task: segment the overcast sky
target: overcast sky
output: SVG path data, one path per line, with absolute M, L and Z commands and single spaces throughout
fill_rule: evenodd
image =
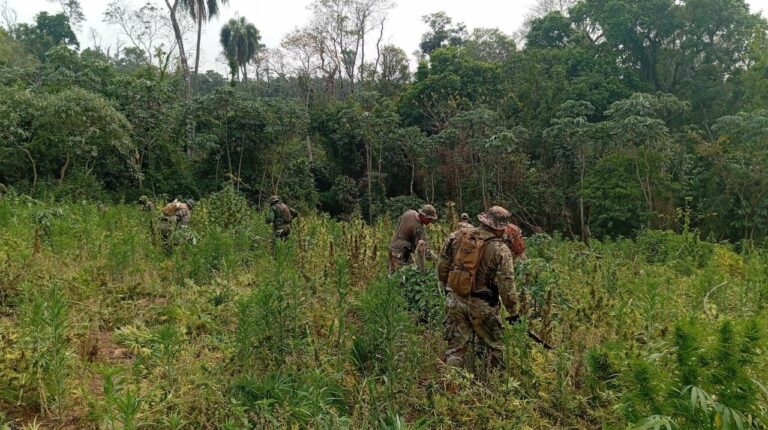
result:
M 421 36 L 427 28 L 421 21 L 421 16 L 441 10 L 446 12 L 455 21 L 464 22 L 469 29 L 479 27 L 498 28 L 508 34 L 514 33 L 520 26 L 529 10 L 536 0 L 400 0 L 395 8 L 390 11 L 388 21 L 385 27 L 385 42 L 393 44 L 403 49 L 409 54 L 416 50 Z M 212 69 L 226 75 L 226 66 L 215 61 L 221 50 L 218 44 L 218 34 L 223 23 L 238 14 L 255 24 L 262 36 L 262 42 L 271 48 L 278 46 L 283 36 L 290 31 L 307 23 L 311 17 L 307 7 L 311 0 L 230 0 L 218 19 L 207 24 L 204 30 L 201 63 L 201 70 Z M 92 27 L 102 36 L 104 46 L 110 44 L 117 36 L 117 29 L 103 23 L 103 13 L 110 0 L 80 0 L 87 18 L 77 34 L 83 48 L 91 44 L 89 33 Z M 58 4 L 43 0 L 8 0 L 8 5 L 17 12 L 19 22 L 30 22 L 38 11 L 59 12 Z M 753 11 L 768 11 L 768 0 L 747 0 Z M 144 0 L 124 0 L 137 6 L 144 4 Z

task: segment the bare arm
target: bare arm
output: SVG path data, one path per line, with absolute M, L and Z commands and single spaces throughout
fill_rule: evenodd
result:
M 438 260 L 438 278 L 440 283 L 445 287 L 447 284 L 448 278 L 448 274 L 450 270 L 453 259 L 453 245 L 455 237 L 452 233 L 443 245 Z
M 498 267 L 496 273 L 496 278 L 495 282 L 498 287 L 500 297 L 502 302 L 510 315 L 513 316 L 517 315 L 516 298 L 516 290 L 514 268 L 514 259 L 512 254 L 507 246 L 503 245 L 499 247 Z

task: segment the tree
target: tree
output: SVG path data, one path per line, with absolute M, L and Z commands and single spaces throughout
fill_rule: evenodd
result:
M 580 231 L 582 241 L 588 242 L 590 235 L 585 217 L 584 196 L 584 183 L 588 166 L 596 156 L 595 145 L 593 133 L 596 127 L 587 120 L 594 112 L 594 107 L 588 102 L 568 101 L 562 105 L 556 118 L 552 120 L 552 126 L 544 131 L 544 138 L 559 142 L 561 158 L 568 164 L 574 162 L 578 176 L 579 187 L 578 196 Z
M 501 77 L 501 68 L 499 64 L 479 61 L 471 57 L 466 50 L 455 47 L 448 47 L 434 51 L 427 62 L 423 60 L 415 75 L 415 82 L 406 89 L 399 101 L 400 113 L 410 125 L 419 125 L 425 132 L 438 132 L 447 126 L 449 120 L 462 110 L 468 110 L 477 105 L 484 105 L 492 109 L 504 103 L 506 94 L 505 81 Z
M 509 36 L 497 29 L 475 28 L 464 44 L 464 48 L 468 51 L 469 55 L 477 60 L 489 62 L 503 62 L 509 58 L 517 49 L 514 40 Z
M 183 0 L 182 6 L 197 24 L 197 37 L 195 57 L 195 67 L 192 82 L 192 86 L 196 88 L 197 77 L 199 70 L 199 64 L 201 49 L 201 34 L 204 21 L 210 21 L 219 15 L 220 4 L 225 6 L 229 0 Z
M 232 81 L 242 73 L 243 79 L 247 84 L 247 65 L 252 62 L 257 52 L 264 47 L 260 42 L 261 37 L 259 32 L 253 24 L 246 21 L 244 17 L 236 19 L 231 19 L 222 27 L 220 35 L 220 41 L 229 64 Z
M 768 110 L 759 110 L 752 112 L 744 112 L 719 118 L 713 127 L 718 137 L 712 141 L 703 141 L 696 147 L 702 162 L 698 169 L 699 174 L 696 180 L 695 195 L 701 208 L 707 213 L 717 214 L 707 224 L 707 228 L 721 236 L 733 238 L 745 238 L 751 240 L 759 240 L 768 236 L 768 150 L 765 145 L 768 134 Z
M 4 0 L 2 4 L 0 4 L 0 20 L 1 18 L 4 31 L 12 36 L 17 24 L 17 20 L 18 16 L 16 11 L 8 6 L 8 0 Z
M 467 38 L 466 26 L 462 23 L 458 23 L 454 26 L 451 18 L 445 12 L 441 11 L 421 17 L 422 21 L 429 26 L 429 31 L 423 35 L 419 46 L 423 56 L 431 55 L 432 52 L 439 48 L 449 46 L 462 46 Z
M 729 108 L 729 99 L 737 97 L 729 83 L 731 77 L 738 75 L 748 62 L 750 46 L 758 28 L 765 32 L 766 22 L 759 15 L 750 13 L 748 4 L 743 0 L 688 0 L 684 1 L 666 0 L 623 1 L 585 0 L 570 9 L 570 17 L 577 26 L 594 29 L 593 34 L 585 33 L 593 43 L 618 53 L 621 64 L 638 71 L 641 77 L 653 86 L 651 90 L 669 93 L 691 101 L 697 120 L 708 126 Z
M 30 124 L 33 116 L 39 107 L 32 95 L 25 91 L 8 88 L 1 88 L 0 93 L 0 153 L 6 162 L 13 160 L 15 153 L 20 152 L 29 163 L 32 176 L 31 189 L 36 186 L 38 178 L 37 162 L 32 152 L 33 132 Z M 7 172 L 3 176 L 11 177 L 14 173 L 11 167 L 2 171 Z
M 384 96 L 393 96 L 399 93 L 403 87 L 407 84 L 410 78 L 409 64 L 407 54 L 403 50 L 392 45 L 385 45 L 380 52 L 379 68 L 377 78 L 378 89 Z
M 62 14 L 50 15 L 46 12 L 40 12 L 35 18 L 35 25 L 31 26 L 24 24 L 18 25 L 15 31 L 16 37 L 32 53 L 43 63 L 45 60 L 45 54 L 52 48 L 56 46 L 61 45 L 78 48 L 79 43 L 75 34 L 70 25 L 68 16 Z
M 551 48 L 565 48 L 573 37 L 575 32 L 569 19 L 559 12 L 552 12 L 544 16 L 532 20 L 526 35 L 526 48 L 530 49 Z
M 141 58 L 145 64 L 153 65 L 153 59 L 157 58 L 157 66 L 162 67 L 167 64 L 177 47 L 177 43 L 173 36 L 173 28 L 157 6 L 148 2 L 138 9 L 132 9 L 122 0 L 117 0 L 109 3 L 104 13 L 104 21 L 108 23 L 119 27 L 123 35 L 125 35 L 132 46 L 123 51 L 124 55 L 134 60 Z M 170 44 L 165 52 L 165 42 Z M 136 54 L 135 50 L 141 51 Z
M 190 70 L 186 53 L 184 46 L 184 35 L 180 21 L 179 10 L 180 3 L 184 0 L 164 0 L 169 12 L 169 14 L 176 41 L 179 51 L 179 55 L 182 68 L 182 74 L 187 85 L 187 91 L 189 94 L 190 76 Z
M 79 0 L 47 0 L 51 3 L 58 3 L 62 8 L 63 12 L 67 17 L 70 23 L 76 26 L 83 22 L 85 18 Z
M 42 155 L 46 165 L 56 169 L 59 184 L 63 183 L 67 173 L 72 168 L 78 168 L 86 177 L 94 174 L 102 180 L 113 182 L 126 181 L 135 178 L 135 147 L 129 137 L 130 125 L 124 116 L 118 112 L 102 97 L 79 88 L 72 88 L 42 99 L 39 110 L 32 123 L 36 150 Z
M 674 168 L 675 154 L 680 152 L 671 136 L 667 123 L 674 123 L 675 117 L 682 115 L 690 108 L 689 104 L 667 94 L 654 95 L 638 93 L 627 99 L 613 103 L 605 113 L 609 119 L 605 125 L 613 140 L 612 145 L 634 162 L 635 177 L 641 190 L 648 214 L 655 214 L 656 204 L 661 200 L 668 198 L 667 194 L 671 172 Z

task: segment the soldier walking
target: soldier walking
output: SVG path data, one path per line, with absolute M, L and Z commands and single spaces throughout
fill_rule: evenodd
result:
M 171 252 L 171 237 L 174 231 L 178 228 L 184 228 L 188 226 L 191 216 L 191 211 L 195 205 L 195 201 L 191 199 L 181 202 L 176 199 L 161 208 L 160 227 L 163 245 L 167 252 Z
M 273 230 L 273 244 L 278 240 L 286 241 L 290 233 L 293 219 L 300 215 L 297 211 L 281 201 L 280 197 L 276 195 L 272 195 L 269 199 L 270 209 L 267 214 L 266 220 L 266 224 L 272 224 Z
M 459 229 L 469 228 L 473 228 L 474 227 L 470 222 L 469 215 L 466 213 L 461 213 L 460 217 L 460 221 L 458 225 Z
M 141 195 L 143 196 L 140 196 L 138 201 L 142 211 L 149 212 L 153 211 L 155 209 L 155 205 L 154 204 L 146 195 Z
M 427 235 L 424 227 L 438 218 L 435 208 L 432 205 L 426 204 L 418 210 L 409 210 L 403 213 L 401 217 L 397 228 L 393 235 L 389 244 L 388 254 L 389 260 L 389 273 L 393 273 L 403 266 L 410 264 L 412 255 L 417 249 L 423 250 L 427 258 L 431 260 L 433 256 L 427 245 Z
M 510 212 L 502 207 L 495 206 L 478 215 L 482 227 L 459 230 L 450 235 L 442 247 L 438 265 L 438 278 L 446 293 L 444 338 L 449 343 L 445 356 L 446 365 L 457 367 L 462 366 L 472 333 L 476 334 L 490 353 L 491 364 L 495 367 L 504 367 L 503 354 L 503 328 L 500 316 L 500 303 L 504 305 L 510 315 L 515 316 L 515 280 L 512 254 L 502 237 L 511 217 Z

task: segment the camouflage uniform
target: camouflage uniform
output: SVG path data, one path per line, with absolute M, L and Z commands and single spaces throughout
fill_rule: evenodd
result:
M 419 246 L 425 247 L 426 257 L 433 260 L 434 256 L 426 245 L 428 241 L 427 235 L 423 224 L 420 215 L 426 219 L 433 220 L 437 219 L 436 209 L 431 205 L 424 205 L 419 211 L 413 210 L 406 211 L 400 218 L 399 224 L 390 241 L 388 250 L 389 262 L 389 272 L 393 273 L 401 267 L 410 264 L 412 255 Z
M 461 366 L 473 331 L 490 352 L 492 364 L 496 366 L 503 366 L 503 328 L 500 316 L 500 304 L 502 303 L 511 315 L 515 315 L 515 283 L 512 253 L 503 241 L 501 235 L 510 213 L 501 207 L 493 207 L 487 212 L 477 216 L 484 225 L 476 229 L 485 240 L 485 246 L 476 275 L 476 284 L 469 296 L 463 297 L 456 294 L 447 287 L 448 276 L 453 264 L 455 254 L 459 248 L 458 231 L 451 234 L 442 247 L 438 265 L 438 277 L 447 294 L 445 307 L 444 338 L 449 344 L 445 355 L 446 363 L 451 366 Z
M 271 207 L 267 214 L 266 223 L 273 225 L 273 242 L 277 240 L 286 240 L 290 234 L 291 230 L 291 224 L 294 218 L 298 217 L 299 213 L 294 209 L 282 202 L 278 196 L 271 196 L 269 200 Z
M 139 197 L 139 202 L 142 211 L 149 212 L 153 211 L 155 207 L 154 203 L 147 197 L 147 196 L 143 195 Z
M 195 204 L 194 200 L 189 199 L 184 203 L 178 203 L 173 215 L 167 215 L 161 212 L 160 223 L 160 229 L 164 245 L 166 250 L 170 250 L 170 241 L 172 233 L 178 227 L 187 227 L 191 217 L 191 210 Z
M 462 213 L 460 216 L 460 221 L 458 224 L 458 228 L 461 229 L 470 228 L 474 228 L 474 226 L 470 223 L 469 216 L 467 213 Z

